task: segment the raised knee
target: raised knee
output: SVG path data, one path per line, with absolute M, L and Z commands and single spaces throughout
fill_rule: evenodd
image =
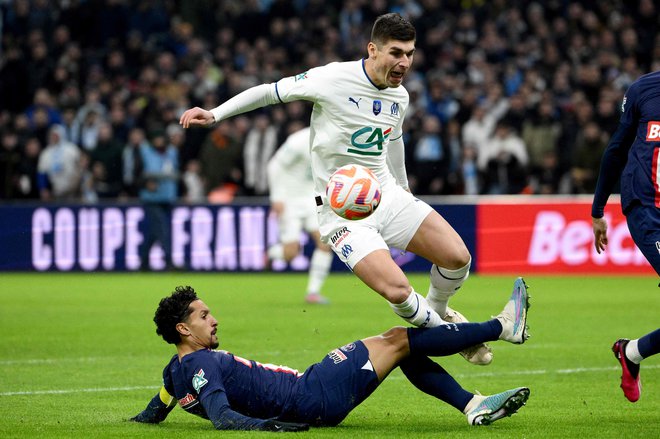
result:
M 381 294 L 391 303 L 395 303 L 397 304 L 402 303 L 408 298 L 412 291 L 411 285 L 407 282 L 403 282 L 394 284 L 389 284 L 385 285 Z
M 463 246 L 463 248 L 459 249 L 452 254 L 448 256 L 447 261 L 443 266 L 448 269 L 453 270 L 457 270 L 465 267 L 471 265 L 471 257 L 470 253 L 467 248 Z

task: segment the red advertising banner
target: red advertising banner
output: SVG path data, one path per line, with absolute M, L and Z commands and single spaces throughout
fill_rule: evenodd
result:
M 608 236 L 609 244 L 605 252 L 598 254 L 595 249 L 590 217 L 591 201 L 553 200 L 548 202 L 516 200 L 498 202 L 485 202 L 477 205 L 477 250 L 478 272 L 512 274 L 523 272 L 527 273 L 548 274 L 578 273 L 643 274 L 656 275 L 632 240 L 618 201 L 612 200 L 608 204 L 605 215 L 608 225 Z

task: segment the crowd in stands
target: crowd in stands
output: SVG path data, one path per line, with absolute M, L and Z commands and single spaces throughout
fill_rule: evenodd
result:
M 152 201 L 227 202 L 237 195 L 266 195 L 266 162 L 289 133 L 309 120 L 311 106 L 300 102 L 271 107 L 222 122 L 210 129 L 181 130 L 178 116 L 190 106 L 213 107 L 251 86 L 273 81 L 334 61 L 363 58 L 374 18 L 385 12 L 397 11 L 412 21 L 418 31 L 413 69 L 403 83 L 411 95 L 405 132 L 408 174 L 414 194 L 564 194 L 593 193 L 600 157 L 618 120 L 618 109 L 627 87 L 642 73 L 660 69 L 659 3 L 653 0 L 621 1 L 386 0 L 0 0 L 0 200 L 29 199 L 94 202 L 141 197 Z

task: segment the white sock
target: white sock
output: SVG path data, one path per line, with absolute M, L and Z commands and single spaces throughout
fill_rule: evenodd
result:
M 636 364 L 640 364 L 644 357 L 640 353 L 638 347 L 638 339 L 630 340 L 627 344 L 625 350 L 625 355 L 632 363 Z
M 463 413 L 466 414 L 473 410 L 479 404 L 487 397 L 479 394 L 475 394 L 473 397 L 467 404 L 463 410 Z
M 330 270 L 334 254 L 332 251 L 327 252 L 319 249 L 315 249 L 312 255 L 309 271 L 307 290 L 307 294 L 320 294 L 321 289 Z
M 407 299 L 401 304 L 389 303 L 394 312 L 408 322 L 419 327 L 434 327 L 439 326 L 445 323 L 435 311 L 430 307 L 428 302 L 424 297 L 417 293 L 413 289 Z
M 284 250 L 282 245 L 280 244 L 276 244 L 267 249 L 269 250 L 267 252 L 269 260 L 284 260 Z
M 465 266 L 455 270 L 446 269 L 433 264 L 430 275 L 431 281 L 427 295 L 427 299 L 430 306 L 442 317 L 446 316 L 449 298 L 454 295 L 468 277 L 471 264 L 471 259 Z

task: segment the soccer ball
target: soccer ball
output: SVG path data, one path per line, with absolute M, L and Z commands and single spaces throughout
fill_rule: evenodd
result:
M 326 188 L 326 194 L 329 205 L 334 212 L 341 217 L 350 220 L 357 220 L 365 218 L 372 214 L 379 205 L 381 197 L 381 191 L 380 184 L 374 173 L 369 168 L 359 165 L 351 164 L 340 167 L 331 175 Z

